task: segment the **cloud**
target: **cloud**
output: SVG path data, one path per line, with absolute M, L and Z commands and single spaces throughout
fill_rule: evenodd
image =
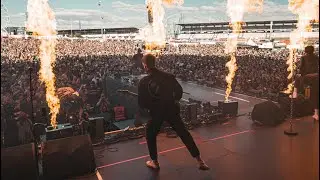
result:
M 56 17 L 57 21 L 58 29 L 63 29 L 70 28 L 72 22 L 75 28 L 77 28 L 81 25 L 81 29 L 88 28 L 103 28 L 108 26 L 112 26 L 125 27 L 130 18 L 125 16 L 123 17 L 118 16 L 112 13 L 100 11 L 100 10 L 75 9 L 74 9 L 56 9 Z
M 210 5 L 209 3 L 207 6 L 200 6 L 198 12 L 183 12 L 183 14 L 184 18 L 183 23 L 189 23 L 204 22 L 204 23 L 208 22 L 212 22 L 231 21 L 226 12 L 227 10 L 226 2 L 220 1 L 222 2 L 216 2 Z M 261 14 L 254 12 L 245 13 L 244 18 L 245 21 L 258 21 L 279 20 L 291 20 L 296 18 L 288 9 L 287 4 L 280 4 L 267 0 L 264 1 L 263 11 Z
M 57 29 L 70 29 L 72 25 L 74 29 L 78 29 L 80 25 L 82 29 L 87 28 L 95 28 L 118 27 L 127 27 L 133 25 L 138 26 L 138 23 L 130 23 L 130 21 L 137 21 L 137 17 L 123 16 L 119 16 L 113 13 L 106 12 L 98 10 L 86 9 L 70 9 L 58 8 L 54 10 L 57 22 Z M 17 13 L 19 14 L 10 15 L 10 18 L 8 26 L 24 26 L 25 20 L 25 13 Z
M 117 2 L 112 2 L 112 8 L 114 8 L 118 10 L 125 11 L 143 12 L 147 11 L 146 10 L 146 5 L 142 4 L 134 4 L 136 5 L 126 3 L 119 1 L 115 1 Z
M 200 9 L 203 10 L 210 11 L 214 11 L 219 10 L 219 7 L 209 6 L 201 6 Z
M 190 7 L 182 6 L 178 6 L 176 7 L 169 7 L 169 9 L 172 8 L 170 9 L 181 11 L 199 11 L 199 8 L 197 7 Z
M 87 28 L 103 28 L 126 27 L 135 27 L 139 28 L 144 27 L 147 23 L 147 16 L 145 4 L 142 3 L 138 4 L 131 4 L 120 1 L 111 2 L 111 7 L 106 7 L 106 9 L 80 9 L 76 8 L 72 9 L 58 8 L 54 9 L 56 16 L 58 29 L 70 29 L 72 24 L 75 29 L 79 28 L 79 22 L 80 20 L 82 29 Z M 199 23 L 228 21 L 230 20 L 226 13 L 226 0 L 222 1 L 217 1 L 200 6 L 172 6 L 166 7 L 166 18 L 170 19 L 170 21 L 165 20 L 171 25 L 174 23 Z M 286 4 L 280 4 L 269 0 L 265 0 L 262 14 L 254 13 L 249 13 L 245 14 L 244 19 L 246 21 L 281 20 L 295 19 L 295 16 L 288 9 Z M 21 12 L 19 13 L 10 15 L 9 26 L 24 26 L 25 18 L 25 14 Z

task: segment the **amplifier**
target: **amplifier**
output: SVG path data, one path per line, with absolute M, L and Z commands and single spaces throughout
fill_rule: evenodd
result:
M 7 180 L 24 179 L 31 179 L 35 180 L 38 179 L 38 165 L 37 161 L 35 144 L 33 143 L 29 143 L 31 144 L 27 144 L 11 147 L 5 148 L 1 148 L 1 179 Z
M 90 134 L 91 140 L 93 142 L 98 141 L 104 138 L 104 117 L 96 117 L 92 118 L 89 118 L 89 130 L 88 130 Z
M 311 115 L 313 114 L 313 107 L 312 102 L 308 99 L 306 99 L 302 96 L 297 96 L 299 97 L 295 98 L 292 99 L 293 103 L 293 117 L 301 117 Z M 283 110 L 285 114 L 289 116 L 290 115 L 291 107 L 291 98 L 287 97 L 281 97 L 277 98 L 279 99 L 280 108 Z
M 239 102 L 230 100 L 228 101 L 224 101 L 220 100 L 219 102 L 218 100 L 218 106 L 224 116 L 233 116 L 231 117 L 237 116 L 238 112 L 238 103 Z
M 222 117 L 223 119 L 223 114 L 219 112 L 215 112 L 215 113 L 209 115 L 210 122 L 211 121 L 215 121 L 213 122 L 220 120 Z
M 56 129 L 52 129 L 54 128 L 52 126 L 48 126 L 46 129 L 46 138 L 47 140 L 51 140 L 55 139 L 64 138 L 68 137 L 73 136 L 73 126 L 71 124 L 67 123 L 68 124 L 59 124 Z
M 196 103 L 191 103 L 193 104 L 188 104 L 187 107 L 187 121 L 190 122 L 195 125 L 198 124 L 197 117 L 197 108 L 198 104 Z
M 43 179 L 48 180 L 58 180 L 76 178 L 74 177 L 88 175 L 94 173 L 96 169 L 94 154 L 92 144 L 90 138 L 88 134 L 85 135 L 75 136 L 46 141 L 43 147 L 43 157 L 42 161 L 43 171 Z

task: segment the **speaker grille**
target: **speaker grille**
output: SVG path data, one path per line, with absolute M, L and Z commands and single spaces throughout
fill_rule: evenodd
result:
M 37 160 L 35 151 L 35 147 L 34 143 L 29 143 L 31 144 L 26 144 L 24 145 L 6 148 L 1 148 L 1 179 L 13 180 L 16 179 L 37 179 L 38 175 Z
M 96 167 L 92 145 L 89 135 L 83 135 L 79 136 L 76 136 L 65 138 L 48 141 L 45 143 L 43 153 L 43 176 L 47 179 L 62 179 L 70 177 L 80 176 L 92 173 L 95 171 Z

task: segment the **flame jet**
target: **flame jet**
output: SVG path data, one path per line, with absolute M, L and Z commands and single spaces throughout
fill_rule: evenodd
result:
M 182 0 L 146 0 L 147 9 L 148 15 L 148 19 L 149 25 L 145 28 L 142 30 L 144 35 L 146 51 L 149 52 L 155 52 L 165 47 L 166 41 L 166 36 L 165 27 L 163 22 L 165 14 L 165 9 L 164 11 L 163 5 L 171 5 L 176 4 L 181 5 L 185 2 Z
M 231 20 L 230 25 L 232 29 L 232 31 L 231 35 L 229 35 L 228 39 L 225 45 L 225 53 L 230 55 L 230 60 L 226 65 L 229 71 L 228 75 L 226 77 L 227 86 L 225 94 L 225 101 L 229 101 L 229 96 L 232 90 L 232 84 L 237 68 L 238 68 L 236 62 L 236 55 L 238 39 L 239 34 L 242 32 L 242 26 L 244 23 L 243 21 L 244 13 L 253 11 L 262 12 L 263 2 L 263 0 L 228 0 L 227 7 L 227 13 Z
M 54 68 L 56 58 L 55 54 L 56 38 L 57 31 L 56 30 L 56 24 L 55 15 L 53 11 L 50 7 L 47 0 L 28 0 L 27 9 L 28 16 L 27 23 L 27 30 L 33 32 L 39 37 L 40 41 L 39 54 L 40 62 L 40 66 L 39 77 L 40 81 L 44 83 L 46 88 L 46 100 L 50 109 L 51 119 L 51 124 L 55 129 L 57 125 L 56 118 L 60 108 L 60 101 L 56 95 L 55 80 L 55 75 L 53 71 L 53 66 Z
M 319 1 L 317 0 L 289 0 L 288 9 L 292 12 L 297 15 L 298 18 L 297 27 L 294 31 L 291 32 L 290 37 L 290 43 L 289 47 L 290 53 L 287 62 L 286 62 L 288 66 L 287 70 L 289 74 L 287 78 L 290 80 L 291 78 L 291 83 L 288 84 L 287 88 L 284 92 L 288 94 L 292 93 L 294 88 L 293 79 L 293 73 L 295 72 L 296 68 L 295 61 L 296 63 L 297 57 L 297 50 L 304 47 L 305 39 L 306 41 L 305 35 L 307 32 L 311 32 L 312 30 L 311 23 L 314 22 L 319 22 Z

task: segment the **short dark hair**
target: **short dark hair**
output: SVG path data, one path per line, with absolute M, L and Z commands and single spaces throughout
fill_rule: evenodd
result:
M 147 67 L 150 68 L 155 68 L 155 64 L 156 58 L 154 55 L 150 54 L 146 54 L 142 59 L 143 63 L 146 64 Z
M 314 52 L 314 47 L 311 45 L 309 45 L 305 47 L 305 53 L 308 54 L 313 54 Z

